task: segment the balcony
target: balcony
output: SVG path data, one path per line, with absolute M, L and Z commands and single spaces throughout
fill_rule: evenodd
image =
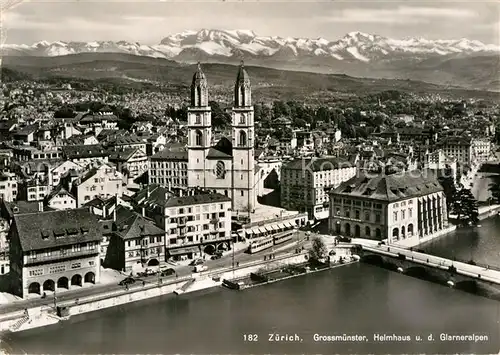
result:
M 60 251 L 52 252 L 51 255 L 37 255 L 36 258 L 33 258 L 29 255 L 25 255 L 26 259 L 24 265 L 30 265 L 51 262 L 56 262 L 63 261 L 69 259 L 81 258 L 94 256 L 99 254 L 99 250 L 97 246 L 93 249 L 83 249 L 79 251 L 68 251 L 62 252 Z

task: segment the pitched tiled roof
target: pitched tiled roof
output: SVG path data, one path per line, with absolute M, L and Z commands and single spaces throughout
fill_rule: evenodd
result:
M 129 210 L 122 206 L 118 206 L 116 212 L 116 227 L 117 231 L 115 233 L 123 239 L 133 239 L 141 237 L 165 235 L 165 231 L 154 224 L 152 220 L 146 218 L 135 212 Z
M 80 243 L 95 241 L 100 241 L 102 237 L 99 227 L 97 217 L 92 214 L 85 208 L 60 211 L 40 212 L 26 214 L 14 215 L 12 229 L 16 230 L 20 241 L 21 247 L 24 252 L 49 248 L 53 248 Z
M 231 141 L 227 138 L 226 137 L 222 137 L 215 146 L 211 147 L 207 155 L 207 158 L 228 158 L 232 157 L 232 145 Z
M 391 202 L 426 195 L 444 190 L 437 180 L 434 173 L 428 170 L 424 171 L 413 170 L 408 172 L 390 175 L 382 174 L 373 177 L 373 174 L 366 175 L 362 174 L 355 177 L 341 184 L 330 192 L 335 195 L 342 195 L 354 197 L 360 197 Z
M 109 160 L 114 161 L 126 161 L 130 159 L 139 149 L 140 148 L 125 148 L 125 149 L 117 151 L 112 151 L 109 156 Z
M 200 192 L 194 195 L 190 195 L 178 196 L 167 189 L 157 184 L 152 184 L 147 187 L 139 191 L 131 197 L 136 205 L 152 208 L 156 206 L 165 207 L 171 207 L 200 204 L 232 201 L 229 197 L 220 194 L 214 193 Z
M 187 150 L 179 148 L 180 149 L 175 149 L 169 150 L 171 149 L 167 148 L 155 154 L 151 157 L 151 160 L 166 160 L 183 161 L 187 162 L 188 160 L 188 154 Z

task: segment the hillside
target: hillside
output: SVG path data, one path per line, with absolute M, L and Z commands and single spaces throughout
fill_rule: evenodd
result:
M 109 53 L 84 53 L 72 55 L 53 57 L 34 57 L 30 56 L 16 57 L 5 57 L 3 63 L 4 70 L 12 71 L 20 75 L 28 75 L 34 79 L 68 78 L 88 80 L 117 80 L 125 82 L 140 82 L 164 86 L 188 89 L 195 69 L 195 65 L 180 64 L 170 60 L 125 54 Z M 351 77 L 346 75 L 324 74 L 306 72 L 281 70 L 247 65 L 247 69 L 252 79 L 252 85 L 257 96 L 282 95 L 297 97 L 312 96 L 324 93 L 339 93 L 362 94 L 377 92 L 390 89 L 418 93 L 440 93 L 445 95 L 496 98 L 497 94 L 436 85 L 412 80 L 371 79 Z M 227 64 L 210 64 L 203 64 L 203 69 L 213 90 L 220 86 L 229 87 L 233 85 L 237 70 L 235 66 Z M 3 80 L 9 80 L 7 75 Z

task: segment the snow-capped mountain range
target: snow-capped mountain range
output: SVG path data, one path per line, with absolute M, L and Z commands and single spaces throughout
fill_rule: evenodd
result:
M 324 63 L 334 61 L 356 62 L 369 63 L 407 58 L 416 58 L 423 59 L 434 56 L 459 55 L 471 55 L 500 53 L 500 46 L 467 39 L 447 40 L 429 40 L 421 38 L 394 39 L 358 32 L 349 33 L 339 40 L 333 41 L 322 38 L 313 39 L 301 38 L 285 38 L 273 36 L 259 36 L 250 30 L 210 30 L 205 29 L 198 31 L 187 31 L 166 37 L 158 45 L 144 45 L 124 41 L 74 42 L 51 42 L 43 41 L 30 45 L 3 45 L 1 51 L 3 55 L 58 56 L 81 53 L 104 52 L 123 53 L 182 61 L 227 61 L 245 59 L 269 59 L 277 61 L 303 61 Z

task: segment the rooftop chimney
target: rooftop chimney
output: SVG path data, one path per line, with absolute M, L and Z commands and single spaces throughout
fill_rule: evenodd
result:
M 43 210 L 43 203 L 44 202 L 40 201 L 39 200 L 38 207 L 39 212 L 43 212 L 44 208 Z

